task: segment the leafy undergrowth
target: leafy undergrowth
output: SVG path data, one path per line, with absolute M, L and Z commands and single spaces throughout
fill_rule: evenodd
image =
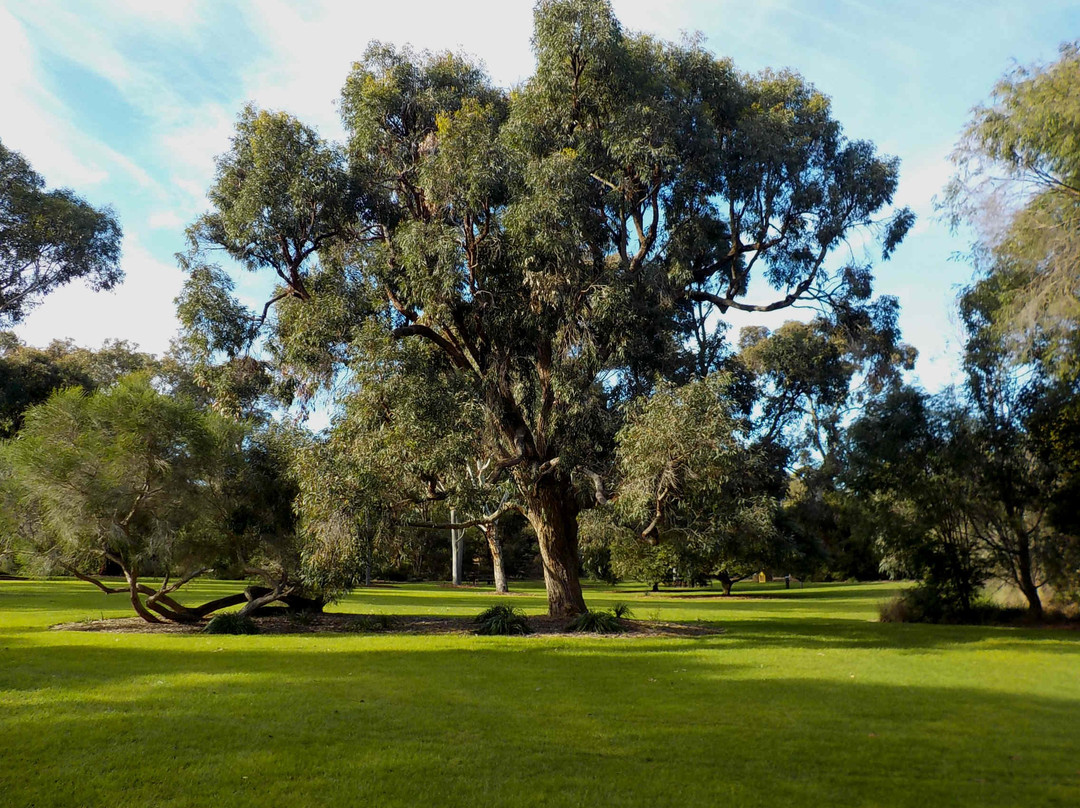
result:
M 988 600 L 980 600 L 963 612 L 953 612 L 943 608 L 917 587 L 889 599 L 879 605 L 879 621 L 887 623 L 933 623 L 978 626 L 993 626 L 1023 628 L 1051 628 L 1080 629 L 1080 615 L 1074 605 L 1064 608 L 1052 606 L 1046 607 L 1041 615 L 1034 614 L 1027 607 L 1007 606 Z
M 1079 791 L 1080 632 L 877 622 L 877 607 L 896 587 L 877 585 L 808 586 L 796 593 L 762 587 L 753 602 L 649 595 L 645 587 L 591 588 L 585 598 L 595 611 L 626 601 L 643 620 L 724 627 L 723 634 L 647 637 L 545 634 L 522 637 L 479 637 L 470 633 L 410 634 L 399 630 L 412 619 L 457 620 L 471 629 L 476 613 L 502 600 L 490 592 L 403 585 L 356 593 L 330 612 L 369 622 L 370 630 L 257 636 L 49 631 L 54 623 L 112 619 L 126 615 L 127 603 L 71 582 L 0 582 L 0 804 L 114 806 L 119 802 L 231 808 L 272 800 L 293 806 L 376 804 L 381 806 L 570 805 L 638 806 L 701 805 L 1072 806 Z M 521 586 L 512 604 L 542 628 L 546 600 L 539 586 Z M 199 595 L 215 596 L 219 584 L 208 581 Z

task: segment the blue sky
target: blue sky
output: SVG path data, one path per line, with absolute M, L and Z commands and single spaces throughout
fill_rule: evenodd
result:
M 164 352 L 176 328 L 173 301 L 183 280 L 172 255 L 183 248 L 183 227 L 203 210 L 215 155 L 225 150 L 236 114 L 246 101 L 294 113 L 329 137 L 341 136 L 334 103 L 349 66 L 371 39 L 468 52 L 483 58 L 496 81 L 508 86 L 531 74 L 531 0 L 384 3 L 193 0 L 0 0 L 0 140 L 24 154 L 51 185 L 70 186 L 95 204 L 113 204 L 124 228 L 126 283 L 113 294 L 93 294 L 76 285 L 55 293 L 17 330 L 24 340 L 37 345 L 62 336 L 93 347 L 107 338 L 129 338 L 146 350 Z M 932 201 L 949 177 L 949 155 L 973 105 L 985 100 L 994 82 L 1013 64 L 1052 61 L 1060 42 L 1080 36 L 1080 3 L 1063 0 L 877 0 L 677 0 L 613 0 L 624 26 L 676 40 L 685 31 L 701 31 L 710 50 L 732 58 L 741 70 L 794 67 L 832 98 L 836 116 L 850 137 L 868 139 L 903 161 L 897 202 L 914 208 L 921 220 L 891 262 L 879 265 L 877 290 L 901 298 L 903 335 L 920 350 L 917 377 L 934 390 L 955 376 L 960 336 L 952 310 L 956 289 L 971 279 L 971 269 L 956 257 L 968 244 L 935 218 Z M 765 319 L 731 319 L 735 326 L 757 321 L 775 328 L 784 313 Z

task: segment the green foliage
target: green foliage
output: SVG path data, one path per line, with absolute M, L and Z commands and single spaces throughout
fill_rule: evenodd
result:
M 834 461 L 819 468 L 804 466 L 792 474 L 783 503 L 781 529 L 791 534 L 794 548 L 787 560 L 789 569 L 799 577 L 821 580 L 879 580 L 882 576 L 883 546 L 875 532 L 876 524 L 866 518 L 866 510 L 857 493 L 845 486 L 842 480 L 844 469 Z
M 203 629 L 203 633 L 212 634 L 239 635 L 251 635 L 259 633 L 259 628 L 255 621 L 249 616 L 234 612 L 215 615 Z
M 477 627 L 476 633 L 482 635 L 521 635 L 530 634 L 532 630 L 523 611 L 511 606 L 499 604 L 490 607 L 479 614 L 474 621 Z
M 1057 374 L 1077 374 L 1077 324 L 1080 320 L 1080 306 L 1076 293 L 1080 260 L 1080 147 L 1076 134 L 1080 121 L 1080 101 L 1073 90 L 1080 79 L 1080 42 L 1063 44 L 1058 61 L 1048 65 L 1016 66 L 995 86 L 989 104 L 976 108 L 953 158 L 958 170 L 947 191 L 946 202 L 954 221 L 974 226 L 978 240 L 972 255 L 984 275 L 973 291 L 996 298 L 992 321 L 994 331 L 1017 360 L 1045 362 Z
M 902 594 L 889 599 L 881 604 L 879 608 L 879 621 L 885 623 L 896 623 L 913 622 L 909 602 L 909 600 Z
M 580 533 L 579 552 L 581 559 L 581 565 L 583 574 L 591 579 L 614 585 L 619 582 L 619 576 L 615 573 L 612 562 L 612 550 L 604 536 L 588 529 L 587 517 L 580 522 Z
M 283 428 L 265 427 L 260 429 L 207 412 L 188 399 L 159 392 L 146 372 L 123 377 L 110 387 L 88 394 L 75 387 L 55 393 L 44 403 L 30 409 L 18 438 L 0 447 L 0 480 L 6 502 L 5 520 L 22 551 L 32 553 L 69 572 L 96 575 L 107 562 L 120 568 L 132 592 L 148 597 L 133 606 L 144 619 L 153 619 L 148 609 L 171 619 L 192 618 L 172 598 L 162 601 L 190 579 L 215 567 L 238 575 L 259 574 L 270 587 L 295 580 L 300 562 L 292 506 L 294 490 L 285 475 Z M 141 577 L 154 573 L 167 576 L 159 592 L 139 583 Z
M 84 279 L 95 290 L 111 290 L 123 280 L 124 274 L 119 265 L 121 229 L 111 209 L 96 209 L 67 189 L 46 191 L 44 180 L 19 153 L 9 150 L 0 143 L 0 328 L 17 324 L 50 292 L 76 279 Z
M 383 476 L 364 445 L 359 445 L 353 430 L 336 425 L 325 438 L 306 439 L 298 442 L 291 460 L 293 477 L 297 485 L 296 510 L 300 518 L 302 568 L 304 579 L 332 599 L 339 597 L 353 587 L 363 582 L 370 571 L 376 547 L 387 535 L 391 515 L 386 505 L 396 496 L 389 486 L 393 479 Z
M 879 620 L 883 622 L 906 623 L 941 623 L 975 625 L 1009 624 L 1022 621 L 1025 616 L 1025 610 L 1001 606 L 986 599 L 976 600 L 970 607 L 961 612 L 955 608 L 955 604 L 944 598 L 940 589 L 924 584 L 908 590 L 882 604 L 879 610 Z
M 302 430 L 286 423 L 252 424 L 210 415 L 208 420 L 214 442 L 201 504 L 205 514 L 214 521 L 215 529 L 192 550 L 205 564 L 236 578 L 256 574 L 271 588 L 278 582 L 288 582 L 296 595 L 324 601 L 333 595 L 311 581 L 301 580 L 303 545 L 294 508 L 299 488 L 292 473 L 292 459 L 304 439 Z
M 208 194 L 215 210 L 196 224 L 193 237 L 215 239 L 250 270 L 279 266 L 283 259 L 297 268 L 325 242 L 342 232 L 357 203 L 347 179 L 342 151 L 324 142 L 317 133 L 286 114 L 259 110 L 249 105 L 239 115 L 232 149 L 218 159 L 215 181 Z M 302 283 L 296 292 L 303 293 Z
M 632 608 L 629 604 L 622 602 L 618 602 L 612 608 L 612 613 L 617 619 L 630 618 L 633 616 L 633 612 Z
M 583 525 L 586 543 L 602 542 L 611 548 L 612 568 L 618 576 L 656 583 L 673 578 L 696 583 L 734 564 L 761 567 L 782 552 L 783 541 L 776 529 L 777 498 L 782 489 L 781 469 L 766 447 L 750 442 L 748 421 L 736 411 L 729 375 L 714 374 L 679 387 L 660 382 L 651 396 L 637 400 L 631 407 L 624 427 L 618 435 L 619 498 L 609 510 L 587 518 Z
M 862 509 L 862 529 L 871 531 L 886 553 L 886 564 L 894 574 L 915 576 L 924 583 L 923 589 L 942 614 L 969 614 L 991 568 L 970 517 L 982 504 L 972 473 L 975 447 L 967 441 L 970 424 L 963 410 L 947 398 L 931 400 L 918 391 L 903 387 L 868 403 L 864 414 L 848 428 L 848 463 L 842 478 Z
M 139 371 L 158 371 L 161 364 L 150 355 L 137 351 L 136 346 L 126 341 L 108 340 L 96 351 L 76 346 L 69 340 L 55 340 L 43 349 L 24 345 L 12 332 L 0 332 L 3 338 L 0 348 L 0 438 L 10 438 L 21 428 L 23 413 L 31 406 L 42 403 L 55 391 L 67 387 L 80 387 L 89 392 L 113 384 L 123 375 Z
M 214 209 L 193 227 L 189 282 L 180 306 L 193 351 L 208 365 L 225 365 L 269 329 L 264 345 L 299 393 L 345 381 L 356 398 L 345 406 L 365 452 L 350 462 L 375 465 L 375 476 L 412 495 L 422 481 L 433 497 L 505 502 L 525 514 L 563 578 L 550 577 L 554 610 L 582 609 L 573 556 L 581 484 L 612 465 L 628 399 L 682 384 L 699 360 L 686 338 L 697 327 L 708 363 L 719 355 L 718 316 L 731 308 L 780 310 L 808 296 L 837 301 L 847 324 L 888 320 L 889 303 L 872 304 L 869 269 L 833 266 L 833 252 L 858 233 L 879 237 L 890 254 L 912 222 L 908 211 L 882 221 L 897 186 L 898 164 L 866 142 L 846 139 L 824 94 L 791 71 L 743 75 L 693 41 L 675 45 L 624 30 L 605 1 L 539 2 L 535 11 L 536 73 L 511 93 L 494 87 L 478 64 L 454 53 L 418 53 L 373 42 L 346 78 L 340 105 L 347 143 L 329 144 L 288 114 L 245 108 L 209 193 Z M 229 280 L 206 268 L 205 251 L 221 248 L 248 269 L 273 273 L 279 285 L 264 314 L 239 307 Z M 646 477 L 664 477 L 650 466 L 628 488 L 625 506 L 640 513 L 648 496 Z M 466 492 L 461 458 L 491 470 L 485 484 Z M 763 529 L 768 504 L 756 489 L 742 515 Z M 763 281 L 778 298 L 768 305 L 744 302 L 752 281 Z M 722 454 L 739 454 L 726 436 Z
M 188 402 L 158 394 L 144 374 L 124 378 L 111 388 L 88 395 L 76 388 L 57 392 L 45 403 L 29 410 L 19 439 L 4 446 L 4 453 L 24 502 L 40 509 L 46 532 L 40 539 L 71 564 L 99 563 L 104 554 L 114 555 L 133 568 L 140 562 L 182 560 L 184 541 L 198 531 L 201 524 L 198 501 L 206 460 L 212 441 L 207 419 Z
M 625 628 L 620 621 L 620 615 L 605 611 L 586 611 L 573 619 L 566 627 L 566 631 L 580 633 L 613 634 L 625 632 Z

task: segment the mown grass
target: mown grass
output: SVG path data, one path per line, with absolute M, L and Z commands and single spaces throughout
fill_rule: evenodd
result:
M 341 805 L 658 806 L 681 804 L 909 806 L 946 805 L 1077 805 L 1080 801 L 1080 637 L 1076 632 L 875 623 L 877 605 L 894 591 L 885 585 L 818 585 L 801 589 L 743 586 L 755 599 L 727 600 L 699 591 L 649 594 L 639 587 L 593 588 L 586 595 L 592 609 L 628 602 L 639 619 L 714 621 L 725 633 L 705 638 L 397 636 L 384 633 L 232 636 L 115 634 L 48 631 L 57 622 L 127 615 L 126 604 L 75 582 L 0 582 L 0 805 L 9 806 L 152 804 L 159 806 Z M 359 592 L 335 608 L 360 613 L 473 615 L 492 603 L 509 602 L 531 614 L 544 611 L 543 591 L 534 585 L 505 600 L 488 591 L 405 585 Z M 200 583 L 201 596 L 231 591 L 233 584 Z

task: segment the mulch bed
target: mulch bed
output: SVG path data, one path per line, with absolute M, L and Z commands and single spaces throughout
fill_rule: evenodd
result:
M 311 616 L 272 615 L 256 617 L 255 621 L 262 634 L 352 633 L 365 634 L 466 635 L 476 633 L 472 617 L 451 617 L 395 615 L 390 616 L 337 613 L 325 613 Z M 148 623 L 137 617 L 130 617 L 59 624 L 51 627 L 56 630 L 122 633 L 192 634 L 201 632 L 205 624 Z M 624 632 L 613 636 L 634 637 L 698 637 L 722 634 L 724 629 L 714 625 L 623 619 Z M 535 636 L 600 636 L 593 634 L 566 633 L 567 619 L 544 616 L 529 616 L 529 623 Z

